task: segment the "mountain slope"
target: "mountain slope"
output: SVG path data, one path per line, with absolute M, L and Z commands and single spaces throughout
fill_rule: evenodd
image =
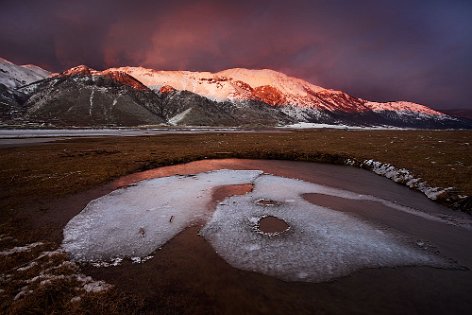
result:
M 25 110 L 22 110 L 22 105 L 26 100 L 28 96 L 20 92 L 15 89 L 11 89 L 4 85 L 0 83 L 0 122 L 6 122 L 16 118 L 20 118 L 23 114 Z
M 158 93 L 162 101 L 161 105 L 163 116 L 168 119 L 169 123 L 173 125 L 212 126 L 259 126 L 257 125 L 272 126 L 283 125 L 296 122 L 283 113 L 262 102 L 252 101 L 237 103 L 227 101 L 225 102 L 218 102 L 188 91 L 178 91 L 168 86 L 163 86 Z
M 28 121 L 53 123 L 57 125 L 91 126 L 108 125 L 115 125 L 132 126 L 144 124 L 157 124 L 166 122 L 160 113 L 160 101 L 156 94 L 138 81 L 125 73 L 114 71 L 96 71 L 85 66 L 78 66 L 51 78 L 26 87 L 31 94 L 24 107 L 25 111 L 24 116 Z
M 217 102 L 229 102 L 233 104 L 242 104 L 255 101 L 269 105 L 293 120 L 299 122 L 307 122 L 355 125 L 382 125 L 402 127 L 431 128 L 444 128 L 467 127 L 467 123 L 459 119 L 447 115 L 422 105 L 404 101 L 380 103 L 365 100 L 351 96 L 341 91 L 326 89 L 272 70 L 253 70 L 238 68 L 225 70 L 217 73 L 180 71 L 159 71 L 138 67 L 120 67 L 113 70 L 126 72 L 140 81 L 153 90 L 158 91 L 163 87 L 168 86 L 176 90 L 187 91 L 200 95 Z
M 0 84 L 4 85 L 8 88 L 17 88 L 21 86 L 29 84 L 36 81 L 42 80 L 50 76 L 51 73 L 37 66 L 33 65 L 24 65 L 22 66 L 16 65 L 4 59 L 0 58 Z
M 443 110 L 445 113 L 451 116 L 461 118 L 467 119 L 472 121 L 472 109 L 460 108 L 455 109 L 455 108 L 453 109 L 447 109 Z
M 16 65 L 4 59 L 0 58 L 0 120 L 3 122 L 16 118 L 21 117 L 23 110 L 21 105 L 24 103 L 27 98 L 26 94 L 17 90 L 17 88 L 49 77 L 51 73 L 35 65 L 24 65 L 22 66 Z
M 118 125 L 128 126 L 165 123 L 173 125 L 224 126 L 276 126 L 293 124 L 299 122 L 349 125 L 354 126 L 387 126 L 421 128 L 472 128 L 472 121 L 450 116 L 422 105 L 404 101 L 380 103 L 357 98 L 341 91 L 326 89 L 273 70 L 253 70 L 238 68 L 217 72 L 159 71 L 138 67 L 113 68 L 103 71 L 97 71 L 84 66 L 79 66 L 54 75 L 34 65 L 18 66 L 2 59 L 0 63 L 3 67 L 0 78 L 4 83 L 0 85 L 0 119 L 3 123 L 18 122 L 43 122 L 64 126 L 72 125 L 85 126 Z
M 97 71 L 84 66 L 77 66 L 51 78 L 24 86 L 17 90 L 28 95 L 28 100 L 18 109 L 23 115 L 16 115 L 29 122 L 42 123 L 50 123 L 63 126 L 71 125 L 80 126 L 116 125 L 127 126 L 167 123 L 173 125 L 213 126 L 231 126 L 258 125 L 271 126 L 295 122 L 279 111 L 264 103 L 255 101 L 236 104 L 229 102 L 217 102 L 188 91 L 178 91 L 170 87 L 164 88 L 154 92 L 133 77 L 123 72 L 113 69 L 102 71 Z

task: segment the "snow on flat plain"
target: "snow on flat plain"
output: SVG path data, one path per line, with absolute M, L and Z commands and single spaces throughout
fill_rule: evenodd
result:
M 363 126 L 352 126 L 341 124 L 334 124 L 316 123 L 300 122 L 295 124 L 287 125 L 280 128 L 303 129 L 339 129 L 362 130 L 410 130 L 414 128 L 388 127 L 390 126 L 373 126 L 369 127 Z
M 363 268 L 413 265 L 448 266 L 445 260 L 420 248 L 405 235 L 366 222 L 353 216 L 309 203 L 300 196 L 305 193 L 319 193 L 351 199 L 367 199 L 367 196 L 293 179 L 263 174 L 256 170 L 221 170 L 189 176 L 174 176 L 147 180 L 130 187 L 117 190 L 88 204 L 85 209 L 68 223 L 64 230 L 63 247 L 74 260 L 94 262 L 122 257 L 143 257 L 147 256 L 194 222 L 208 222 L 200 233 L 228 263 L 237 268 L 258 272 L 291 281 L 304 281 L 319 282 L 335 278 Z M 207 209 L 214 187 L 243 183 L 254 183 L 254 191 L 248 194 L 229 198 L 218 205 L 213 215 Z M 256 225 L 259 219 L 269 215 L 282 219 L 291 226 L 287 232 L 274 236 L 264 235 L 258 232 Z M 276 200 L 278 205 L 270 207 L 256 202 L 261 199 Z

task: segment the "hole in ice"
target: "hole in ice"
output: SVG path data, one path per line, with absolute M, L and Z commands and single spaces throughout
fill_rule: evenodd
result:
M 247 184 L 227 185 L 216 187 L 213 191 L 211 200 L 207 207 L 213 211 L 214 211 L 217 205 L 224 201 L 227 197 L 244 195 L 253 191 L 253 184 L 249 183 Z
M 146 232 L 145 233 L 145 229 L 142 227 L 140 227 L 138 231 L 139 234 L 144 237 Z
M 260 199 L 256 201 L 256 204 L 260 206 L 269 207 L 277 206 L 281 205 L 281 202 L 276 201 L 271 199 Z
M 268 215 L 268 216 L 261 217 L 256 226 L 256 229 L 264 234 L 269 236 L 282 234 L 290 229 L 290 225 L 289 225 L 283 220 L 279 218 L 272 216 Z

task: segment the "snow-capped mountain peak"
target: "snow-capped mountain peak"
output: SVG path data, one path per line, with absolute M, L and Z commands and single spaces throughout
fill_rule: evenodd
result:
M 186 90 L 218 102 L 227 101 L 241 101 L 258 100 L 274 106 L 292 105 L 297 107 L 328 110 L 359 111 L 369 110 L 362 106 L 362 102 L 342 92 L 323 88 L 297 78 L 291 77 L 276 71 L 267 69 L 255 70 L 240 68 L 229 69 L 215 73 L 207 72 L 173 71 L 160 71 L 138 67 L 122 67 L 112 69 L 125 72 L 136 78 L 151 89 L 158 91 L 164 86 L 170 86 L 177 90 Z
M 52 74 L 48 71 L 43 69 L 38 66 L 32 65 L 22 65 L 24 66 L 17 65 L 5 59 L 0 58 L 0 84 L 4 85 L 8 88 L 17 88 L 31 83 L 37 81 L 44 79 L 50 76 Z
M 41 77 L 46 78 L 54 74 L 36 65 L 30 64 L 26 64 L 21 66 L 22 67 L 32 71 Z
M 228 69 L 214 73 L 208 72 L 173 71 L 160 71 L 138 67 L 123 67 L 111 69 L 125 72 L 134 77 L 153 90 L 158 91 L 163 87 L 171 87 L 177 90 L 186 90 L 218 102 L 226 101 L 235 102 L 257 100 L 273 106 L 292 106 L 298 113 L 299 118 L 305 117 L 299 111 L 322 111 L 351 113 L 374 112 L 378 113 L 388 111 L 401 113 L 403 115 L 419 115 L 442 118 L 446 115 L 422 105 L 403 101 L 382 103 L 369 101 L 354 97 L 344 92 L 324 88 L 294 77 L 269 69 L 254 70 L 241 68 Z
M 99 72 L 85 65 L 79 65 L 68 69 L 60 74 L 58 75 L 61 76 L 67 76 L 80 75 L 96 73 Z
M 130 75 L 125 72 L 114 69 L 109 69 L 102 71 L 98 71 L 84 65 L 80 65 L 69 69 L 55 76 L 57 77 L 63 77 L 67 76 L 72 77 L 77 77 L 77 80 L 83 80 L 89 78 L 95 81 L 100 80 L 104 80 L 113 81 L 117 83 L 126 85 L 131 87 L 137 90 L 147 90 L 148 88 L 143 84 L 139 81 Z
M 316 93 L 327 89 L 312 84 L 300 79 L 283 74 L 283 73 L 268 69 L 254 70 L 242 68 L 233 68 L 216 73 L 215 75 L 221 77 L 225 77 L 245 82 L 254 88 L 264 86 L 272 86 L 287 96 L 299 97 L 303 97 L 307 96 L 309 90 Z
M 122 67 L 113 69 L 125 72 L 136 78 L 150 88 L 157 91 L 163 86 L 171 86 L 177 90 L 186 90 L 200 95 L 216 101 L 229 101 L 255 99 L 259 98 L 253 95 L 254 88 L 255 89 L 270 86 L 273 92 L 278 93 L 282 96 L 279 101 L 294 103 L 301 105 L 310 105 L 306 102 L 300 102 L 303 98 L 307 98 L 311 94 L 327 90 L 299 79 L 290 77 L 282 73 L 267 69 L 257 70 L 252 70 L 240 68 L 229 69 L 215 73 L 207 72 L 173 71 L 160 71 L 138 67 Z
M 324 88 L 273 70 L 265 69 L 255 70 L 236 68 L 215 72 L 161 71 L 139 67 L 123 67 L 97 71 L 85 65 L 76 66 L 46 80 L 42 80 L 48 72 L 33 65 L 18 66 L 0 58 L 0 83 L 6 83 L 0 96 L 3 103 L 11 107 L 6 112 L 10 118 L 21 117 L 21 112 L 27 111 L 27 119 L 50 117 L 53 110 L 59 120 L 68 121 L 73 118 L 82 123 L 91 117 L 96 121 L 94 114 L 100 105 L 104 111 L 100 112 L 106 122 L 129 123 L 133 121 L 159 122 L 165 119 L 171 124 L 196 125 L 283 125 L 295 123 L 321 123 L 366 126 L 391 126 L 425 128 L 470 128 L 470 123 L 444 114 L 422 105 L 404 101 L 380 103 L 354 97 L 344 92 Z M 81 107 L 87 117 L 74 116 Z M 122 113 L 124 117 L 108 115 L 113 112 Z
M 439 116 L 437 117 L 448 116 L 445 114 L 437 111 L 423 105 L 411 102 L 405 101 L 386 102 L 382 103 L 378 102 L 365 101 L 365 106 L 366 106 L 375 112 L 387 111 L 391 111 L 407 113 L 408 112 L 413 113 L 417 113 L 428 116 Z

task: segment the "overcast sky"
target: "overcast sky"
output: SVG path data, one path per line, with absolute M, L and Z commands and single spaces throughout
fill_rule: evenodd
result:
M 324 87 L 342 90 L 354 96 L 376 101 L 407 100 L 421 103 L 436 108 L 472 108 L 472 1 L 399 0 L 393 1 L 374 0 L 272 1 L 211 1 L 154 1 L 128 1 L 106 0 L 54 1 L 2 0 L 0 8 L 0 56 L 18 64 L 31 63 L 59 72 L 82 63 L 99 70 L 115 66 L 143 66 L 161 70 L 217 71 L 237 67 L 274 69 Z

